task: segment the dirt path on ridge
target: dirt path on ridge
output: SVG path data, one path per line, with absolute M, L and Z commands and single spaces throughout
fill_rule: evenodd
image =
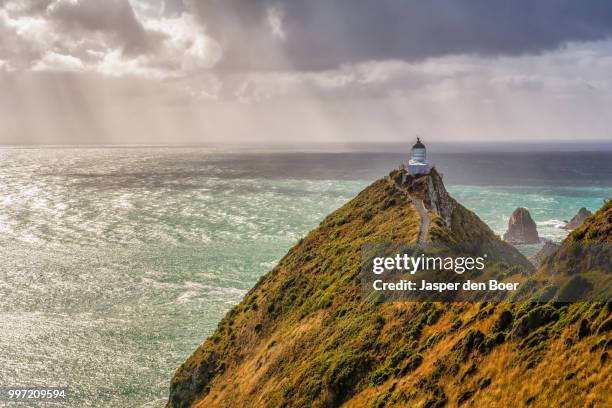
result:
M 412 202 L 419 215 L 421 220 L 419 229 L 419 233 L 417 241 L 417 244 L 422 247 L 426 246 L 428 244 L 429 236 L 429 230 L 430 218 L 422 200 L 412 196 L 408 195 Z
M 429 240 L 429 233 L 430 217 L 426 208 L 422 200 L 409 194 L 407 190 L 398 186 L 394 183 L 392 183 L 394 187 L 407 196 L 410 200 L 414 206 L 420 218 L 419 234 L 417 240 L 417 245 L 423 247 L 427 245 Z

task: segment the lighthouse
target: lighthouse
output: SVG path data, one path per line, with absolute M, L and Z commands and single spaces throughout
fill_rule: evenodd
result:
M 411 150 L 411 154 L 410 159 L 408 165 L 408 170 L 409 174 L 413 175 L 426 174 L 430 171 L 430 167 L 426 157 L 426 147 L 421 141 L 419 137 L 417 137 L 417 142 L 413 146 Z

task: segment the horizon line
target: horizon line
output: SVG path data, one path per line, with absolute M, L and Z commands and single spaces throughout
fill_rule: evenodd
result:
M 76 144 L 72 143 L 60 144 L 51 143 L 47 144 L 0 144 L 0 149 L 51 149 L 72 148 L 76 149 L 117 148 L 205 148 L 213 150 L 239 151 L 250 148 L 254 152 L 270 151 L 289 152 L 317 152 L 322 153 L 322 149 L 333 149 L 333 153 L 349 152 L 378 153 L 396 153 L 399 146 L 405 146 L 408 151 L 411 147 L 414 140 L 410 139 L 405 142 L 395 141 L 369 142 L 330 142 L 288 143 L 276 142 L 246 143 L 241 142 L 231 143 L 214 143 L 208 142 L 196 143 L 136 143 L 106 144 L 86 143 Z M 440 153 L 444 153 L 450 150 L 461 152 L 472 149 L 476 152 L 522 152 L 530 150 L 534 152 L 612 152 L 612 141 L 592 139 L 578 141 L 574 140 L 526 141 L 475 141 L 471 140 L 459 142 L 453 141 L 433 141 L 429 142 L 425 139 L 424 143 L 433 148 L 438 148 Z M 393 149 L 385 151 L 385 147 Z

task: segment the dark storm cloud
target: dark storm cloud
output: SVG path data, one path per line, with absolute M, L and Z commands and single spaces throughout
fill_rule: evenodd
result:
M 47 13 L 52 20 L 59 22 L 69 30 L 79 29 L 87 31 L 97 31 L 113 34 L 121 44 L 125 54 L 135 54 L 146 53 L 156 46 L 159 40 L 157 33 L 147 32 L 137 18 L 128 0 L 106 0 L 102 1 L 92 0 L 82 0 L 78 2 L 64 1 L 56 2 L 47 9 Z
M 51 4 L 53 0 L 23 0 L 19 2 L 19 11 L 15 14 L 22 15 L 27 15 L 34 16 L 39 15 L 45 11 L 47 7 Z M 0 0 L 0 7 L 2 7 L 10 2 L 7 0 Z
M 390 59 L 414 60 L 451 54 L 514 55 L 539 52 L 557 48 L 570 41 L 590 41 L 608 38 L 612 33 L 612 2 L 605 0 L 581 2 L 573 0 L 431 0 L 427 1 L 373 0 L 192 0 L 190 4 L 209 32 L 223 46 L 225 56 L 221 64 L 224 68 L 241 69 L 270 69 L 286 67 L 288 62 L 298 69 L 324 69 L 358 61 Z M 269 19 L 271 8 L 280 16 L 285 39 L 273 34 Z

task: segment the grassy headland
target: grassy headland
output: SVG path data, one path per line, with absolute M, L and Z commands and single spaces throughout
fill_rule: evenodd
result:
M 376 181 L 348 203 L 327 217 L 320 225 L 294 246 L 272 271 L 268 273 L 220 323 L 216 331 L 178 368 L 171 384 L 169 407 L 336 407 L 382 407 L 386 406 L 431 407 L 468 405 L 477 406 L 610 406 L 611 370 L 608 354 L 612 347 L 609 332 L 612 327 L 611 304 L 590 302 L 568 303 L 456 303 L 400 302 L 378 303 L 363 298 L 360 286 L 361 248 L 364 243 L 387 241 L 409 244 L 417 242 L 420 218 L 406 191 L 425 202 L 432 220 L 429 232 L 430 242 L 469 252 L 473 245 L 486 246 L 495 261 L 496 272 L 508 277 L 531 264 L 518 251 L 498 238 L 477 216 L 446 195 L 438 173 L 402 184 L 403 174 L 394 171 L 388 179 Z M 569 236 L 568 242 L 595 238 L 610 243 L 610 203 Z M 535 291 L 547 290 L 544 269 L 521 277 Z

